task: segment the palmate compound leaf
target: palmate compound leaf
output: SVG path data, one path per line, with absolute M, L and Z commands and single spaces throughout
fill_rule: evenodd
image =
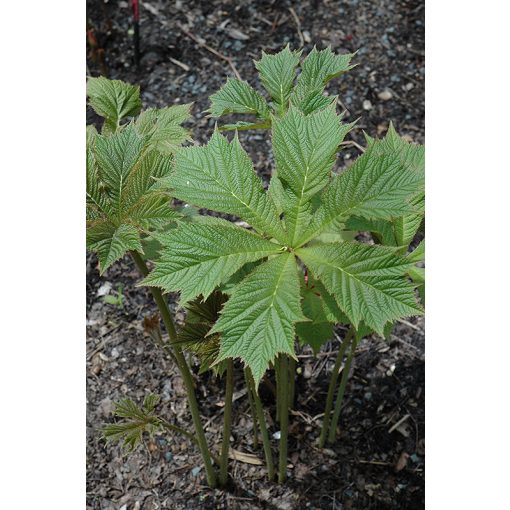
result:
M 306 320 L 301 310 L 300 301 L 298 268 L 293 254 L 286 252 L 261 264 L 235 288 L 210 333 L 221 333 L 219 361 L 229 358 L 240 358 L 250 367 L 257 385 L 268 367 L 278 353 L 286 353 L 294 357 L 295 322 Z
M 312 204 L 310 199 L 325 187 L 330 179 L 338 147 L 354 124 L 343 124 L 334 107 L 329 107 L 306 116 L 295 107 L 290 107 L 287 113 L 281 118 L 273 118 L 272 143 L 276 164 L 276 174 L 282 185 L 286 197 L 282 204 L 290 245 L 295 245 L 303 231 L 309 227 L 312 221 Z
M 175 230 L 156 236 L 163 246 L 160 259 L 156 263 L 154 270 L 140 284 L 159 287 L 166 291 L 181 291 L 180 303 L 183 304 L 200 295 L 206 299 L 218 285 L 224 282 L 245 264 L 282 251 L 282 247 L 261 237 L 254 233 L 223 220 L 210 218 L 206 223 L 181 223 Z
M 236 135 L 231 143 L 216 130 L 207 145 L 202 147 L 188 147 L 178 151 L 176 156 L 175 173 L 161 182 L 173 189 L 173 196 L 196 206 L 239 216 L 260 233 L 266 234 L 284 243 L 287 237 L 277 213 L 273 200 L 265 191 L 261 180 L 255 173 L 251 160 L 240 144 Z
M 262 57 L 259 61 L 255 61 L 255 65 L 260 74 L 260 78 L 264 87 L 272 98 L 277 108 L 280 113 L 284 112 L 287 107 L 296 75 L 296 69 L 300 61 L 301 51 L 291 51 L 288 44 L 283 50 L 273 55 L 262 52 Z
M 335 55 L 329 48 L 319 51 L 315 47 L 304 60 L 302 64 L 301 74 L 299 75 L 296 86 L 291 96 L 291 102 L 302 109 L 306 114 L 318 108 L 324 107 L 327 104 L 321 99 L 324 88 L 328 81 L 341 75 L 354 67 L 350 63 L 354 54 Z
M 394 249 L 383 247 L 366 245 L 359 243 L 344 242 L 320 245 L 297 250 L 297 254 L 316 277 L 335 298 L 340 308 L 346 315 L 355 328 L 359 327 L 361 321 L 384 337 L 384 327 L 386 323 L 404 317 L 422 314 L 422 308 L 417 304 L 412 285 L 404 278 L 412 264 L 403 257 L 395 255 Z
M 263 119 L 268 119 L 270 114 L 269 108 L 264 98 L 246 82 L 238 79 L 227 79 L 227 82 L 222 86 L 220 90 L 210 96 L 211 106 L 208 111 L 213 117 L 219 117 L 226 114 L 233 113 L 241 113 L 252 114 Z
M 424 167 L 416 162 L 419 158 L 410 157 L 422 150 L 418 145 L 407 149 L 403 146 L 387 148 L 384 140 L 376 142 L 346 170 L 332 179 L 331 183 L 321 195 L 321 205 L 314 216 L 314 222 L 304 239 L 304 243 L 316 236 L 323 230 L 336 224 L 344 222 L 351 216 L 359 216 L 369 219 L 392 219 L 403 216 L 420 214 L 422 207 L 413 200 L 422 194 L 424 186 Z
M 179 214 L 171 208 L 167 192 L 158 188 L 156 180 L 169 174 L 172 167 L 172 156 L 161 153 L 148 142 L 148 138 L 142 135 L 134 124 L 130 124 L 109 135 L 100 135 L 89 130 L 87 140 L 87 248 L 98 253 L 101 275 L 114 262 L 130 250 L 143 251 L 140 242 L 140 232 L 150 232 L 179 218 Z
M 87 84 L 87 95 L 89 98 L 89 103 L 97 114 L 105 118 L 103 129 L 103 133 L 111 133 L 116 131 L 120 125 L 120 121 L 127 116 L 135 116 L 140 112 L 142 104 L 140 98 L 140 87 L 128 84 L 119 80 L 112 80 L 102 77 L 96 78 L 89 78 Z
M 103 432 L 104 437 L 109 441 L 122 441 L 124 447 L 131 451 L 142 441 L 143 433 L 146 432 L 152 435 L 158 430 L 161 424 L 161 420 L 154 414 L 154 410 L 159 401 L 159 397 L 154 394 L 149 394 L 145 398 L 142 406 L 139 406 L 130 399 L 123 399 L 115 403 L 114 415 L 122 419 L 116 423 L 110 424 L 104 427 Z

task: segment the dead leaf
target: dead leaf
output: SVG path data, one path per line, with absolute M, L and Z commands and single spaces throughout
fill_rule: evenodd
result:
M 263 463 L 256 455 L 242 452 L 231 448 L 229 452 L 229 458 L 248 464 L 255 465 L 263 465 Z

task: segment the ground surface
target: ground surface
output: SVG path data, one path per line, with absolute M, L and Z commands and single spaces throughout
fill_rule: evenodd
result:
M 88 433 L 88 508 L 93 509 L 318 509 L 420 509 L 424 507 L 424 337 L 422 319 L 398 324 L 388 344 L 374 337 L 363 341 L 358 347 L 340 422 L 341 436 L 336 444 L 322 451 L 316 447 L 326 391 L 338 344 L 327 344 L 317 359 L 307 351 L 301 351 L 297 396 L 291 421 L 289 480 L 285 486 L 268 485 L 263 467 L 231 461 L 232 482 L 227 492 L 206 488 L 198 452 L 186 439 L 161 435 L 128 457 L 118 446 L 104 444 L 99 431 L 103 423 L 111 421 L 112 402 L 124 395 L 139 401 L 151 390 L 162 395 L 161 413 L 191 430 L 182 382 L 171 360 L 143 333 L 142 318 L 156 311 L 144 289 L 135 288 L 138 277 L 128 258 L 118 263 L 100 280 L 95 257 L 87 256 Z M 371 135 L 383 134 L 390 119 L 400 133 L 417 142 L 424 142 L 424 26 L 424 7 L 420 1 L 328 1 L 174 2 L 152 1 L 141 4 L 141 67 L 139 75 L 134 66 L 128 2 L 89 0 L 87 17 L 100 48 L 104 49 L 104 66 L 88 52 L 88 72 L 94 76 L 106 71 L 109 77 L 141 84 L 144 106 L 162 106 L 179 102 L 194 102 L 194 138 L 203 143 L 210 135 L 213 122 L 202 113 L 209 105 L 207 99 L 234 72 L 228 63 L 198 44 L 186 32 L 228 57 L 243 78 L 258 87 L 251 59 L 260 57 L 261 50 L 275 51 L 288 42 L 298 48 L 300 37 L 290 7 L 297 15 L 306 50 L 330 44 L 337 53 L 358 50 L 356 69 L 330 85 L 331 93 L 338 94 L 350 120 L 361 118 L 350 139 L 363 144 L 363 129 Z M 221 382 L 211 378 L 197 379 L 198 394 L 210 444 L 220 445 L 223 389 Z M 248 403 L 238 372 L 232 447 L 239 451 L 263 455 L 253 448 Z M 273 169 L 267 132 L 242 133 L 241 141 L 253 158 L 257 171 L 266 179 Z M 124 308 L 104 303 L 102 294 L 116 289 L 123 284 Z M 358 151 L 353 147 L 340 153 L 338 166 L 345 166 Z M 268 410 L 274 417 L 274 402 L 269 392 L 262 397 Z M 97 119 L 88 111 L 89 123 Z M 279 429 L 273 423 L 271 434 Z

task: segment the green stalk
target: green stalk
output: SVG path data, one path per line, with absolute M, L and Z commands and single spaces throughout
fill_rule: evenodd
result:
M 175 343 L 177 339 L 177 334 L 167 303 L 159 289 L 155 287 L 149 287 L 161 315 L 164 324 L 167 330 L 173 348 L 177 366 L 181 373 L 187 394 L 188 402 L 192 416 L 197 438 L 205 467 L 207 479 L 209 486 L 213 488 L 216 486 L 216 476 L 212 464 L 211 457 L 202 425 L 197 401 L 192 376 L 180 346 Z M 139 253 L 135 251 L 131 251 L 130 253 L 137 267 L 142 275 L 145 276 L 150 272 L 144 260 Z
M 269 481 L 272 481 L 274 477 L 274 465 L 273 458 L 268 431 L 265 419 L 264 412 L 260 398 L 255 387 L 255 384 L 250 369 L 247 367 L 245 371 L 246 378 L 248 383 L 249 391 L 251 391 L 254 401 L 258 421 L 262 437 L 263 444 Z
M 354 337 L 352 341 L 350 352 L 348 356 L 344 367 L 340 384 L 337 397 L 335 404 L 335 408 L 334 413 L 329 431 L 328 439 L 328 443 L 333 444 L 336 438 L 336 432 L 342 403 L 348 377 L 350 370 L 351 364 L 357 345 L 357 339 Z
M 230 438 L 232 419 L 232 405 L 234 385 L 233 368 L 233 359 L 228 359 L 226 363 L 226 388 L 224 414 L 223 437 L 220 462 L 220 467 L 219 482 L 221 486 L 226 485 L 228 478 L 228 458 L 230 442 Z
M 330 422 L 330 416 L 333 405 L 334 394 L 338 378 L 340 367 L 346 350 L 351 341 L 355 329 L 351 326 L 340 346 L 330 380 L 328 390 L 321 433 L 319 441 L 319 447 L 323 448 L 325 444 Z
M 275 371 L 276 393 L 276 422 L 280 424 L 280 416 L 281 412 L 279 403 L 281 402 L 281 386 L 282 388 L 281 379 L 281 370 L 279 361 L 276 358 L 274 365 Z
M 258 449 L 258 435 L 257 416 L 256 412 L 255 407 L 254 397 L 252 389 L 250 385 L 249 377 L 247 371 L 247 367 L 244 371 L 245 381 L 247 389 L 247 393 L 249 402 L 250 410 L 253 422 L 253 445 L 254 449 Z
M 280 435 L 279 458 L 278 482 L 283 483 L 286 478 L 288 444 L 288 418 L 289 406 L 288 399 L 289 395 L 288 378 L 288 358 L 282 354 L 278 358 L 280 376 L 279 381 L 280 391 L 277 392 L 281 402 L 277 402 L 280 408 Z
M 296 369 L 296 360 L 293 358 L 289 358 L 288 361 L 289 383 L 289 406 L 291 410 L 294 406 L 295 396 L 295 391 Z

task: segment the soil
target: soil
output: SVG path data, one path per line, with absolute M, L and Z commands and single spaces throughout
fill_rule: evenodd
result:
M 167 509 L 419 509 L 424 508 L 424 319 L 412 319 L 397 324 L 389 342 L 373 337 L 363 340 L 357 349 L 345 397 L 337 443 L 320 451 L 317 444 L 328 381 L 339 343 L 327 343 L 317 358 L 304 348 L 299 353 L 299 374 L 291 421 L 288 480 L 284 486 L 266 483 L 264 467 L 231 460 L 229 490 L 212 490 L 206 487 L 199 451 L 185 438 L 163 435 L 145 441 L 144 445 L 128 456 L 119 446 L 105 443 L 100 434 L 102 425 L 112 421 L 113 401 L 125 396 L 140 402 L 148 392 L 158 393 L 162 399 L 157 411 L 190 431 L 192 427 L 182 382 L 171 359 L 157 347 L 143 331 L 142 319 L 156 311 L 146 289 L 134 287 L 139 280 L 136 269 L 127 257 L 99 277 L 96 257 L 87 255 L 87 459 L 87 508 L 108 510 Z M 291 7 L 299 19 L 306 54 L 313 46 L 328 46 L 340 53 L 358 50 L 355 69 L 329 86 L 330 93 L 339 95 L 348 120 L 360 119 L 350 139 L 364 145 L 363 130 L 373 136 L 384 134 L 389 121 L 393 121 L 399 133 L 416 142 L 424 143 L 424 4 L 419 1 L 269 1 L 141 1 L 141 58 L 139 72 L 134 63 L 131 12 L 127 1 L 87 0 L 87 23 L 97 42 L 97 48 L 87 47 L 87 72 L 140 84 L 144 107 L 193 102 L 193 137 L 202 144 L 209 137 L 215 121 L 206 118 L 207 98 L 234 72 L 228 62 L 199 45 L 186 31 L 230 60 L 243 79 L 260 88 L 252 61 L 259 58 L 262 50 L 273 52 L 288 43 L 296 49 L 301 41 Z M 208 442 L 218 450 L 221 439 L 223 382 L 207 375 L 195 378 L 201 413 L 207 424 Z M 241 372 L 237 366 L 232 448 L 264 458 L 260 447 L 254 450 L 250 415 Z M 273 168 L 267 132 L 242 132 L 241 141 L 250 154 L 260 175 L 267 180 Z M 105 303 L 101 294 L 114 292 L 121 284 L 124 298 L 122 307 Z M 338 157 L 339 170 L 360 153 L 349 146 Z M 274 418 L 274 397 L 262 386 L 262 397 L 269 414 Z M 170 303 L 181 323 L 185 316 L 175 306 L 177 296 L 170 295 Z M 87 122 L 97 122 L 97 117 L 88 109 Z M 277 423 L 271 423 L 270 434 L 278 431 Z

